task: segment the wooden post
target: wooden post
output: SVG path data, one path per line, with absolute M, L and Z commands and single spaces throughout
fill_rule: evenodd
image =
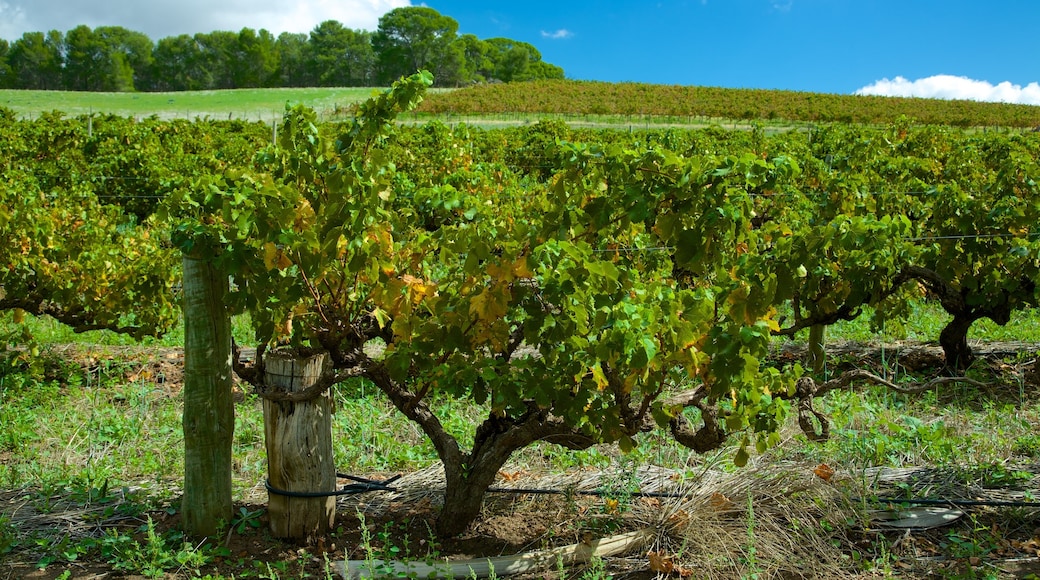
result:
M 331 432 L 332 398 L 327 390 L 314 398 L 302 401 L 280 401 L 264 398 L 265 437 L 268 460 L 269 486 L 275 490 L 301 493 L 332 492 L 336 490 L 336 470 L 333 456 Z M 311 542 L 324 535 L 333 527 L 335 516 L 335 496 L 305 498 L 282 495 L 269 490 L 269 516 L 273 537 Z M 326 353 L 300 357 L 295 352 L 275 350 L 264 357 L 265 382 L 269 394 L 299 392 L 313 385 L 321 376 L 327 360 Z
M 234 407 L 232 392 L 231 325 L 225 305 L 229 284 L 227 275 L 220 272 L 210 260 L 185 255 L 183 259 L 183 287 L 184 343 L 185 355 L 183 427 L 185 454 L 184 460 L 185 478 L 182 505 L 182 524 L 186 533 L 195 536 L 215 536 L 222 525 L 229 525 L 233 514 L 232 489 L 232 451 L 234 420 Z
M 810 368 L 816 376 L 820 377 L 825 369 L 826 355 L 824 340 L 826 326 L 821 324 L 810 326 L 807 358 Z

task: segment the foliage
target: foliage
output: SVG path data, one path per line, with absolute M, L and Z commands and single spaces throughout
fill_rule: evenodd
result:
M 211 559 L 212 555 L 206 550 L 193 546 L 180 532 L 170 532 L 164 535 L 157 533 L 153 520 L 149 516 L 147 522 L 141 525 L 139 531 L 145 534 L 141 543 L 133 537 L 112 529 L 96 541 L 96 549 L 100 551 L 102 558 L 111 563 L 116 570 L 138 573 L 149 578 L 163 578 L 169 570 L 184 571 L 197 571 Z
M 895 122 L 899 117 L 909 117 L 927 124 L 940 124 L 961 127 L 1008 127 L 1031 128 L 1040 125 L 1040 113 L 1036 106 L 927 99 L 844 95 L 756 89 L 732 89 L 712 87 L 653 85 L 642 83 L 613 83 L 565 80 L 548 77 L 530 82 L 480 85 L 431 96 L 418 110 L 422 112 L 470 115 L 489 115 L 507 113 L 525 113 L 544 116 L 557 115 L 610 115 L 641 119 L 650 118 L 681 123 L 693 120 L 716 122 L 721 119 L 802 121 L 811 123 L 874 124 Z
M 562 68 L 541 61 L 541 54 L 531 45 L 507 39 L 480 40 L 470 34 L 464 41 L 457 36 L 458 22 L 425 6 L 395 8 L 382 17 L 377 32 L 349 29 L 334 19 L 320 23 L 308 34 L 283 33 L 276 39 L 268 30 L 212 31 L 166 37 L 154 42 L 144 34 L 116 26 L 91 27 L 82 24 L 66 32 L 27 32 L 0 50 L 0 88 L 115 92 L 209 90 L 273 87 L 373 86 L 390 82 L 424 68 L 432 69 L 443 86 L 454 86 L 479 81 L 563 78 Z
M 396 196 L 393 167 L 380 147 L 395 115 L 419 99 L 430 78 L 425 73 L 396 84 L 390 92 L 361 106 L 354 122 L 338 135 L 323 134 L 315 125 L 314 112 L 298 107 L 287 112 L 278 147 L 260 155 L 269 173 L 229 173 L 171 199 L 172 211 L 187 218 L 175 229 L 174 241 L 182 250 L 213 255 L 237 283 L 230 303 L 251 313 L 259 342 L 257 366 L 238 370 L 247 380 L 260 381 L 264 348 L 275 341 L 326 349 L 338 371 L 328 383 L 359 374 L 369 379 L 430 437 L 446 468 L 448 495 L 439 533 L 457 534 L 476 516 L 480 498 L 510 454 L 542 439 L 575 448 L 613 441 L 630 450 L 638 433 L 676 420 L 685 405 L 702 405 L 709 441 L 690 435 L 704 450 L 720 444 L 726 431 L 744 433 L 738 463 L 746 460 L 745 446 L 767 447 L 788 406 L 777 394 L 794 392 L 790 376 L 759 366 L 768 346 L 771 310 L 768 299 L 748 304 L 736 297 L 751 290 L 747 282 L 729 276 L 725 265 L 748 241 L 749 191 L 794 174 L 786 160 L 685 158 L 655 151 L 569 149 L 571 170 L 550 188 L 496 207 L 483 201 L 481 187 L 453 199 L 425 197 L 453 213 L 431 230 L 421 210 Z M 468 399 L 491 409 L 476 431 L 472 450 L 466 452 L 432 412 L 427 398 L 438 392 Z M 688 398 L 665 403 L 660 397 L 695 378 L 705 384 Z M 676 255 L 611 251 L 640 244 L 681 246 Z M 375 338 L 387 344 L 383 359 L 371 359 L 361 348 Z M 676 288 L 675 270 L 688 271 L 702 282 Z M 727 427 L 715 423 L 714 412 L 721 412 Z
M 152 227 L 137 224 L 115 207 L 102 205 L 88 188 L 44 191 L 31 176 L 13 171 L 5 173 L 0 188 L 0 261 L 6 266 L 0 275 L 0 310 L 13 310 L 18 321 L 27 313 L 50 316 L 80 331 L 105 328 L 139 337 L 163 333 L 173 324 L 176 314 L 171 286 L 178 270 L 173 256 Z
M 838 125 L 774 135 L 762 131 L 585 131 L 555 121 L 499 131 L 434 123 L 421 127 L 394 126 L 393 119 L 423 98 L 431 79 L 423 73 L 358 107 L 352 123 L 326 126 L 306 107 L 288 107 L 275 144 L 256 152 L 268 129 L 258 124 L 137 122 L 97 116 L 92 132 L 56 114 L 33 124 L 0 117 L 7 140 L 0 154 L 10 202 L 0 235 L 10 236 L 6 289 L 55 282 L 48 306 L 76 310 L 84 290 L 92 307 L 81 319 L 111 321 L 138 309 L 142 294 L 125 275 L 136 267 L 112 260 L 110 253 L 156 252 L 154 264 L 140 271 L 172 281 L 163 223 L 174 215 L 173 243 L 182 250 L 211 251 L 236 284 L 228 306 L 251 315 L 259 351 L 256 366 L 239 368 L 246 379 L 260 381 L 264 349 L 283 344 L 329 350 L 336 368 L 322 386 L 362 375 L 425 432 L 449 472 L 449 504 L 476 499 L 509 455 L 540 439 L 573 448 L 611 441 L 631 450 L 646 430 L 667 425 L 683 443 L 703 452 L 735 437 L 738 463 L 773 443 L 793 399 L 808 395 L 794 387 L 799 369 L 773 368 L 767 357 L 771 336 L 860 317 L 866 310 L 893 325 L 912 311 L 910 298 L 933 297 L 956 321 L 939 335 L 952 366 L 964 366 L 967 329 L 979 314 L 1000 324 L 1037 303 L 1036 135 L 968 132 L 901 121 L 879 128 Z M 485 418 L 478 427 L 454 429 L 433 401 L 469 400 Z M 101 179 L 111 170 L 138 177 L 169 204 L 156 217 L 135 190 Z M 363 347 L 386 347 L 379 358 Z

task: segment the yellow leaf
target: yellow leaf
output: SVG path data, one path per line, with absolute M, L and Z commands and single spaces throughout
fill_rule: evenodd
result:
M 297 231 L 303 231 L 311 226 L 315 217 L 315 212 L 307 199 L 301 199 L 294 218 L 294 229 Z
M 503 281 L 508 282 L 512 280 L 512 270 L 510 266 L 504 266 L 498 263 L 490 263 L 485 266 L 487 274 L 495 281 Z
M 507 309 L 507 298 L 504 293 L 496 293 L 491 288 L 486 288 L 473 297 L 470 306 L 470 314 L 476 315 L 478 319 L 488 321 L 497 320 L 505 316 Z
M 377 307 L 372 310 L 371 314 L 375 318 L 380 329 L 384 328 L 390 319 L 389 314 L 381 308 Z
M 779 332 L 780 326 L 778 322 L 775 318 L 778 312 L 775 307 L 770 307 L 765 316 L 764 320 L 771 331 Z
M 512 273 L 515 278 L 533 278 L 534 274 L 528 264 L 527 256 L 521 256 L 512 264 Z
M 600 363 L 597 363 L 591 367 L 592 377 L 600 391 L 604 391 L 609 384 L 608 380 L 605 376 Z
M 264 246 L 264 260 L 265 266 L 268 270 L 277 269 L 284 269 L 292 265 L 292 263 L 282 250 L 278 248 L 273 242 L 267 242 Z
M 409 296 L 413 304 L 419 304 L 426 297 L 434 295 L 436 290 L 436 284 L 431 283 L 427 283 L 422 279 L 407 274 L 402 276 L 402 280 L 407 284 Z

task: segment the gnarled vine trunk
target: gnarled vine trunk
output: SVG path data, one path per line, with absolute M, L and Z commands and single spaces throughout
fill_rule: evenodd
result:
M 391 379 L 385 367 L 371 362 L 364 375 L 375 383 L 390 399 L 398 410 L 422 429 L 432 442 L 443 465 L 446 484 L 444 502 L 435 530 L 438 538 L 449 538 L 462 534 L 479 515 L 487 489 L 491 486 L 500 470 L 513 453 L 538 441 L 547 441 L 572 449 L 584 449 L 594 444 L 593 439 L 576 432 L 561 419 L 533 405 L 522 417 L 513 418 L 490 415 L 476 430 L 473 447 L 469 452 L 464 452 L 455 438 L 444 427 L 425 400 L 409 389 Z
M 485 494 L 512 453 L 541 440 L 547 440 L 571 449 L 582 449 L 593 445 L 593 440 L 577 433 L 561 420 L 546 412 L 533 409 L 519 419 L 500 418 L 492 415 L 477 429 L 473 449 L 467 453 L 458 452 L 458 447 L 441 456 L 444 467 L 446 486 L 443 509 L 437 521 L 436 532 L 439 538 L 447 538 L 456 536 L 464 532 L 479 515 Z
M 952 312 L 953 318 L 943 329 L 940 334 L 940 344 L 943 349 L 946 360 L 946 366 L 952 370 L 963 371 L 974 361 L 974 355 L 966 337 L 972 324 L 979 319 L 987 318 L 1002 326 L 1008 323 L 1011 317 L 1011 307 L 1006 303 L 985 308 L 965 308 L 961 310 Z
M 967 340 L 967 334 L 972 324 L 982 316 L 970 313 L 955 313 L 953 318 L 941 331 L 939 341 L 944 353 L 947 367 L 951 369 L 961 371 L 967 368 L 975 358 Z
M 510 456 L 517 448 L 510 448 L 499 441 L 484 441 L 482 446 L 487 450 L 483 453 L 452 454 L 446 458 L 442 458 L 446 484 L 443 508 L 436 524 L 436 532 L 439 538 L 449 538 L 462 534 L 479 515 L 487 489 L 493 484 L 496 476 Z

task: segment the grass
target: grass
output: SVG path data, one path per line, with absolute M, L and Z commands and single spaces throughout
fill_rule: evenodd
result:
M 0 90 L 0 105 L 14 110 L 19 116 L 36 117 L 41 113 L 58 110 L 72 116 L 94 113 L 109 113 L 121 116 L 146 117 L 154 115 L 166 119 L 235 118 L 253 121 L 268 121 L 281 118 L 287 102 L 293 104 L 302 103 L 316 110 L 320 115 L 331 116 L 337 109 L 369 98 L 378 88 L 281 88 L 277 89 L 246 89 L 215 91 L 198 91 L 159 93 L 95 93 L 66 91 Z
M 157 532 L 148 520 L 157 510 L 177 511 L 171 503 L 183 478 L 182 404 L 175 384 L 160 381 L 147 349 L 127 348 L 133 341 L 107 333 L 73 334 L 48 320 L 30 320 L 39 341 L 56 345 L 79 340 L 78 347 L 43 351 L 32 366 L 0 368 L 0 490 L 22 490 L 38 510 L 57 509 L 58 498 L 72 498 L 82 506 L 105 507 L 117 490 L 134 489 L 127 517 L 137 517 L 136 527 L 78 539 L 60 533 L 23 530 L 0 511 L 0 557 L 31 557 L 41 564 L 103 559 L 116 568 L 143 575 L 189 571 L 198 577 L 212 559 L 228 558 L 216 547 L 191 546 L 171 531 Z M 1009 382 L 1000 365 L 981 364 L 970 372 L 998 384 L 998 392 L 954 385 L 910 397 L 875 386 L 831 393 L 815 405 L 833 422 L 831 440 L 810 444 L 791 422 L 782 431 L 784 441 L 774 453 L 779 460 L 829 464 L 851 474 L 877 466 L 899 467 L 924 465 L 948 471 L 959 485 L 1033 486 L 1032 473 L 1019 467 L 1040 462 L 1040 407 L 1019 383 Z M 370 384 L 358 379 L 335 389 L 334 450 L 339 470 L 359 475 L 385 475 L 418 471 L 437 460 L 427 437 L 400 415 Z M 535 472 L 559 473 L 592 468 L 617 470 L 615 505 L 627 505 L 632 466 L 655 463 L 693 475 L 710 466 L 728 466 L 732 447 L 701 458 L 674 444 L 666 434 L 652 432 L 627 456 L 608 446 L 574 453 L 551 445 L 535 445 L 514 457 L 513 465 Z M 267 467 L 264 448 L 262 406 L 259 398 L 246 393 L 236 405 L 234 497 L 242 505 L 230 525 L 236 534 L 256 534 L 257 508 Z M 935 542 L 950 559 L 979 558 L 994 552 L 994 529 L 978 523 L 951 530 Z M 1004 328 L 982 324 L 973 329 L 972 339 L 1037 342 L 1037 312 L 1025 311 Z M 915 337 L 934 338 L 946 318 L 930 304 L 919 304 L 911 321 L 884 338 Z M 445 397 L 436 402 L 459 434 L 469 431 L 487 410 Z M 286 562 L 255 562 L 246 558 L 237 577 L 292 576 L 294 568 Z M 882 569 L 899 559 L 894 547 L 874 536 L 874 552 L 861 554 L 863 568 Z M 833 340 L 861 340 L 877 338 L 862 321 L 836 327 L 828 336 Z M 182 335 L 176 330 L 163 339 L 150 342 L 155 347 L 176 347 Z M 903 369 L 889 368 L 888 376 L 897 383 L 919 379 Z M 248 320 L 236 320 L 236 336 L 248 343 Z M 748 523 L 747 546 L 756 546 L 755 524 Z M 10 328 L 10 319 L 0 317 L 0 329 Z M 908 493 L 926 494 L 929 489 L 907 488 Z
M 874 312 L 865 307 L 863 314 L 853 321 L 840 322 L 828 328 L 828 339 L 855 341 L 859 342 L 905 340 L 924 342 L 936 342 L 943 327 L 952 318 L 943 311 L 940 305 L 931 301 L 917 301 L 910 304 L 910 318 L 905 321 L 893 320 L 884 322 L 881 328 L 872 328 L 871 318 Z M 1014 311 L 1010 322 L 1002 327 L 988 319 L 977 320 L 972 326 L 968 336 L 969 340 L 984 342 L 1023 342 L 1040 343 L 1040 309 L 1032 308 Z
M 44 112 L 61 111 L 70 116 L 104 113 L 141 118 L 153 115 L 163 119 L 228 118 L 268 122 L 281 118 L 286 104 L 304 104 L 312 108 L 324 119 L 338 118 L 349 105 L 367 99 L 383 88 L 317 88 L 280 88 L 144 93 L 110 93 L 28 90 L 0 90 L 0 106 L 9 108 L 22 117 L 34 118 Z M 752 122 L 703 117 L 668 117 L 617 115 L 574 115 L 525 113 L 470 115 L 409 113 L 401 116 L 401 122 L 424 123 L 434 119 L 449 124 L 465 123 L 472 126 L 495 127 L 529 124 L 545 119 L 561 120 L 575 127 L 609 127 L 635 129 L 688 128 L 719 126 L 745 129 L 752 127 Z M 812 125 L 798 122 L 755 121 L 770 133 Z M 435 93 L 452 89 L 430 89 Z

